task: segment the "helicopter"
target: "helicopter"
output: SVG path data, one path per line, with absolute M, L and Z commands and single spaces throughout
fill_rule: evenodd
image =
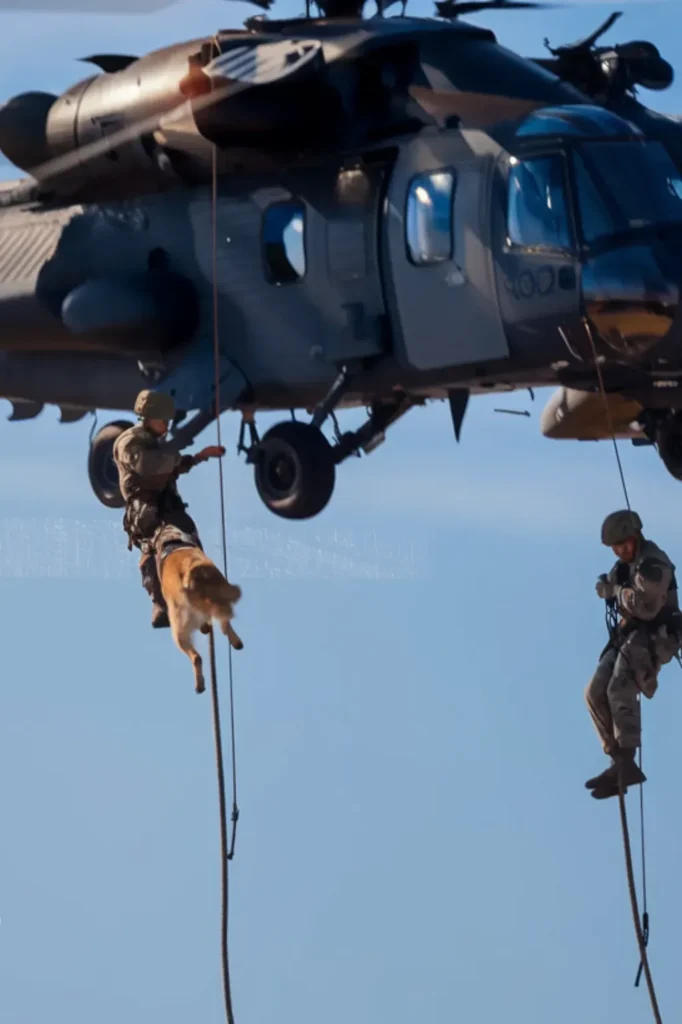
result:
M 598 39 L 622 16 L 622 12 L 614 12 L 589 36 L 571 45 L 554 48 L 545 40 L 550 57 L 533 58 L 538 64 L 574 85 L 593 99 L 639 127 L 648 138 L 660 141 L 666 148 L 678 170 L 682 173 L 682 118 L 662 114 L 650 109 L 640 102 L 637 95 L 639 86 L 657 92 L 669 88 L 674 79 L 673 68 L 661 55 L 657 47 L 644 40 L 613 46 L 597 46 Z M 594 382 L 584 390 L 562 386 L 551 396 L 541 415 L 541 431 L 548 438 L 579 440 L 629 439 L 636 445 L 656 445 L 666 468 L 677 479 L 682 479 L 681 423 L 678 409 L 667 407 L 673 380 L 662 378 L 651 385 L 659 388 L 658 393 L 652 390 L 647 394 L 637 387 L 629 387 L 619 374 L 610 371 L 607 398 L 608 412 Z M 670 185 L 680 191 L 679 183 L 674 178 Z
M 178 410 L 166 444 L 181 451 L 216 418 L 216 382 L 221 409 L 241 412 L 238 449 L 253 467 L 257 493 L 270 511 L 289 520 L 317 516 L 332 498 L 339 464 L 381 445 L 388 428 L 413 408 L 434 400 L 448 401 L 457 442 L 472 395 L 554 385 L 594 398 L 596 356 L 609 393 L 625 394 L 654 415 L 660 451 L 665 423 L 673 436 L 682 366 L 682 329 L 678 315 L 682 246 L 682 174 L 665 143 L 590 92 L 582 71 L 578 81 L 500 46 L 493 32 L 461 20 L 462 14 L 545 4 L 438 0 L 435 18 L 386 17 L 387 0 L 372 19 L 363 17 L 363 0 L 319 0 L 320 17 L 270 20 L 271 0 L 254 0 L 264 12 L 233 28 L 139 56 L 104 53 L 83 58 L 100 70 L 60 95 L 32 91 L 10 99 L 0 111 L 0 152 L 29 176 L 0 190 L 0 394 L 12 400 L 14 420 L 32 418 L 48 403 L 60 406 L 62 422 L 75 422 L 94 409 L 131 409 L 141 387 L 158 388 L 173 395 Z M 96 498 L 112 509 L 122 505 L 112 446 L 129 420 L 105 425 L 91 440 L 87 472 Z M 341 432 L 336 413 L 351 407 L 367 409 L 367 419 L 357 430 Z M 259 436 L 256 413 L 287 410 L 291 415 Z M 619 66 L 637 69 L 626 49 Z M 330 421 L 335 431 L 331 442 L 322 429 Z

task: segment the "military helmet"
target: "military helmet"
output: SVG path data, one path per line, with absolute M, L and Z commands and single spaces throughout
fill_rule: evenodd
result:
M 602 525 L 601 534 L 603 544 L 610 547 L 624 543 L 629 538 L 639 534 L 642 530 L 642 521 L 636 512 L 626 509 L 614 512 L 607 516 Z
M 173 398 L 165 393 L 148 390 L 143 390 L 137 396 L 134 407 L 135 414 L 142 419 L 152 419 L 166 421 L 171 420 L 175 414 L 175 404 Z

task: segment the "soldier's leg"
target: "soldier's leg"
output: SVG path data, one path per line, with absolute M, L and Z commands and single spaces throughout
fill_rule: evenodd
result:
M 642 659 L 642 652 L 631 644 L 626 644 L 617 659 L 607 690 L 607 696 L 614 725 L 614 735 L 620 750 L 636 751 L 640 744 L 641 719 L 639 698 L 640 692 L 637 682 L 637 668 Z
M 158 575 L 155 556 L 152 551 L 143 551 L 140 561 L 140 570 L 144 589 L 149 593 L 153 603 L 152 618 L 152 628 L 166 628 L 170 627 L 167 608 L 163 595 Z
M 604 799 L 618 794 L 618 776 L 621 772 L 624 787 L 643 783 L 647 778 L 635 762 L 636 752 L 640 744 L 641 724 L 639 678 L 648 676 L 654 669 L 647 646 L 643 646 L 635 640 L 628 640 L 622 645 L 622 649 L 617 658 L 607 690 L 607 695 L 614 724 L 614 734 L 617 745 L 614 751 L 614 766 L 609 777 L 605 777 L 594 789 L 593 796 L 597 799 Z
M 605 753 L 610 754 L 614 745 L 613 723 L 610 704 L 607 695 L 608 686 L 616 663 L 618 652 L 613 649 L 608 649 L 601 658 L 594 674 L 585 690 L 585 698 L 589 713 Z
M 173 526 L 185 533 L 195 537 L 198 544 L 201 548 L 201 543 L 199 537 L 198 529 L 194 521 L 184 508 L 178 507 L 169 511 L 164 517 L 164 522 L 168 525 Z

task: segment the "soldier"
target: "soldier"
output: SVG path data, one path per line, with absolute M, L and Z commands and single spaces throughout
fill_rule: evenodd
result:
M 636 512 L 624 510 L 607 515 L 602 526 L 602 543 L 612 549 L 618 560 L 609 574 L 600 576 L 596 586 L 598 596 L 611 603 L 620 615 L 620 621 L 601 657 L 596 671 L 585 692 L 589 712 L 606 754 L 611 756 L 611 765 L 601 774 L 587 781 L 586 786 L 597 800 L 607 798 L 618 794 L 618 771 L 622 772 L 623 786 L 642 784 L 647 779 L 634 760 L 640 741 L 640 693 L 651 699 L 658 688 L 658 671 L 678 653 L 682 637 L 675 568 L 666 554 L 652 542 L 642 536 L 642 521 Z
M 195 455 L 181 455 L 161 448 L 160 441 L 167 432 L 175 411 L 173 399 L 162 393 L 145 390 L 138 395 L 133 409 L 141 422 L 119 435 L 114 445 L 113 454 L 119 473 L 121 491 L 126 505 L 123 524 L 129 538 L 129 550 L 134 545 L 141 550 L 140 569 L 144 588 L 150 594 L 153 603 L 152 628 L 164 628 L 169 626 L 168 612 L 162 595 L 152 543 L 153 537 L 162 525 L 172 525 L 199 540 L 197 529 L 178 493 L 176 482 L 178 475 L 188 472 L 192 467 L 212 457 L 221 457 L 226 449 L 210 445 Z

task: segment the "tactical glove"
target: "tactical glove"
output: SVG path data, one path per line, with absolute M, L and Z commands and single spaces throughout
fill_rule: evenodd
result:
M 614 596 L 615 589 L 613 584 L 609 582 L 608 577 L 604 574 L 602 574 L 597 581 L 595 589 L 598 597 L 607 600 L 611 600 Z

